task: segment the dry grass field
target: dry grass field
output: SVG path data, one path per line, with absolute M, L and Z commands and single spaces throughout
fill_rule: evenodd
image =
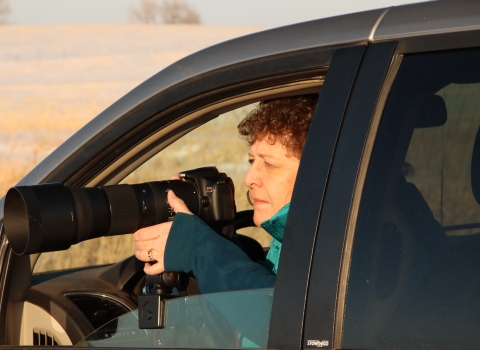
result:
M 13 186 L 37 164 L 78 129 L 135 86 L 173 62 L 189 54 L 216 43 L 257 31 L 263 28 L 218 26 L 163 25 L 65 25 L 25 26 L 7 25 L 0 27 L 0 115 L 0 160 L 2 168 L 0 175 L 0 196 Z M 40 271 L 114 262 L 132 253 L 131 238 L 127 235 L 90 242 L 84 242 L 64 252 L 43 254 L 35 270 Z M 180 163 L 181 170 L 190 169 L 190 164 L 186 161 Z M 157 179 L 164 174 L 152 173 L 150 177 Z M 229 118 L 233 126 L 239 117 Z M 149 169 L 159 169 L 156 164 Z M 205 142 L 200 138 L 194 142 Z M 198 143 L 200 149 L 206 146 Z M 234 175 L 240 179 L 242 175 Z

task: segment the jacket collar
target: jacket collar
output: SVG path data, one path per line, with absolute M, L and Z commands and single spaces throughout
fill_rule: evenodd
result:
M 274 238 L 281 243 L 284 235 L 284 231 L 289 210 L 290 204 L 289 202 L 277 212 L 272 218 L 261 223 L 261 227 L 266 231 Z

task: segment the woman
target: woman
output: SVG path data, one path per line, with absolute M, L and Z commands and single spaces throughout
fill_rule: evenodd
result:
M 164 271 L 193 272 L 197 279 L 201 293 L 254 288 L 274 287 L 285 226 L 294 184 L 306 137 L 317 99 L 317 95 L 305 95 L 261 102 L 238 126 L 240 134 L 245 137 L 250 146 L 249 159 L 251 166 L 244 179 L 244 183 L 249 189 L 249 193 L 254 209 L 254 224 L 263 227 L 272 237 L 271 246 L 264 265 L 251 261 L 241 248 L 217 234 L 199 218 L 191 213 L 182 200 L 171 191 L 167 194 L 169 204 L 177 213 L 173 222 L 164 223 L 139 230 L 133 236 L 136 247 L 135 254 L 138 259 L 146 262 L 144 270 L 147 274 L 157 274 Z M 155 259 L 157 264 L 150 264 Z

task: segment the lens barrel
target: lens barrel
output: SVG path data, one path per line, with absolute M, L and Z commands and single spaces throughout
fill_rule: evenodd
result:
M 61 250 L 67 249 L 72 245 L 92 238 L 132 233 L 141 228 L 172 220 L 175 214 L 167 201 L 167 190 L 172 190 L 184 201 L 192 213 L 198 214 L 200 208 L 198 191 L 192 183 L 176 180 L 171 180 L 129 185 L 120 185 L 89 188 L 68 187 L 60 183 L 13 187 L 7 192 L 4 209 L 4 224 L 7 237 L 14 252 L 19 255 Z
M 49 251 L 67 249 L 75 239 L 75 235 L 77 223 L 73 198 L 68 188 L 60 184 L 46 184 L 35 186 L 19 186 L 9 190 L 5 199 L 4 216 L 5 231 L 11 247 L 16 254 L 29 254 L 44 251 L 47 246 Z M 48 231 L 48 235 L 43 234 Z

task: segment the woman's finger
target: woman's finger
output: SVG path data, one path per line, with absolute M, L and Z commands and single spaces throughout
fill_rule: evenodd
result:
M 135 256 L 138 260 L 142 261 L 147 262 L 149 261 L 148 256 L 148 251 L 144 250 L 137 250 L 136 248 L 135 252 Z
M 182 199 L 176 196 L 176 194 L 171 190 L 169 190 L 167 196 L 169 205 L 173 208 L 176 213 L 182 212 L 188 214 L 193 215 L 193 214 L 188 208 Z
M 143 250 L 137 250 L 139 249 L 135 250 L 135 255 L 138 260 L 152 263 L 157 261 L 162 258 L 163 258 L 163 255 L 160 255 L 157 251 L 153 249 Z
M 165 271 L 163 263 L 163 260 L 161 263 L 160 261 L 154 264 L 146 263 L 144 267 L 144 272 L 149 275 L 152 275 L 159 274 Z
M 163 235 L 168 235 L 173 222 L 166 222 L 160 224 L 140 229 L 133 234 L 133 238 L 137 246 L 137 242 L 145 241 L 154 240 Z
M 135 249 L 141 251 L 148 251 L 149 249 L 153 249 L 155 246 L 156 245 L 155 240 L 147 240 L 145 241 L 139 241 L 135 242 Z
M 132 237 L 134 241 L 137 245 L 137 242 L 153 240 L 157 238 L 158 238 L 161 233 L 161 229 L 160 229 L 156 227 L 157 225 L 153 226 L 147 227 L 146 228 L 142 228 L 135 232 Z

